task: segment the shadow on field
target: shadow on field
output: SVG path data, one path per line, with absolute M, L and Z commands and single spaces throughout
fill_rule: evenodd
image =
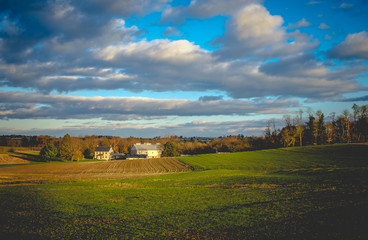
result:
M 30 190 L 27 186 L 23 187 L 2 187 L 0 193 L 0 239 L 51 239 L 48 237 L 41 235 L 42 229 L 47 223 L 47 218 L 43 219 L 50 209 L 48 207 L 45 200 L 39 192 Z
M 340 240 L 353 239 L 368 239 L 368 231 L 367 227 L 368 217 L 368 206 L 363 204 L 358 206 L 346 206 L 327 210 L 323 210 L 305 214 L 297 217 L 293 217 L 277 223 L 269 223 L 265 222 L 262 226 L 257 226 L 257 230 L 252 234 L 249 235 L 247 239 L 288 239 L 309 240 L 314 239 L 335 240 L 342 239 Z M 249 230 L 254 231 L 254 228 Z
M 64 205 L 48 191 L 44 191 L 30 186 L 20 186 L 16 187 L 0 187 L 0 239 L 28 240 L 39 239 L 128 239 L 132 239 L 140 231 L 147 231 L 147 229 L 142 229 L 123 226 L 125 219 L 104 218 L 92 213 L 90 215 L 85 212 L 88 208 L 88 204 L 84 205 Z M 75 214 L 69 214 L 75 211 Z M 152 233 L 158 235 L 158 232 Z
M 22 159 L 24 160 L 38 162 L 40 161 L 36 156 L 32 154 L 24 153 L 17 152 L 16 154 L 9 154 L 9 156 Z

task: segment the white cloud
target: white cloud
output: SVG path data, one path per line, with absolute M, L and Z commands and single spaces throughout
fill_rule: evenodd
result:
M 363 70 L 351 72 L 346 76 L 344 71 L 339 72 L 341 79 L 334 78 L 336 70 L 332 71 L 319 64 L 316 59 L 298 58 L 298 62 L 291 61 L 291 64 L 282 64 L 293 57 L 292 53 L 304 48 L 303 41 L 296 40 L 293 44 L 274 46 L 273 53 L 283 57 L 277 72 L 265 71 L 267 64 L 262 65 L 262 61 L 255 60 L 240 60 L 232 61 L 219 59 L 210 52 L 186 40 L 171 41 L 162 39 L 150 41 L 145 40 L 111 45 L 93 49 L 83 56 L 83 64 L 74 61 L 74 53 L 68 53 L 64 56 L 72 59 L 68 62 L 35 62 L 24 64 L 7 64 L 0 61 L 0 68 L 7 80 L 2 83 L 10 86 L 31 88 L 46 92 L 54 90 L 65 92 L 86 89 L 103 89 L 110 90 L 123 89 L 137 92 L 147 90 L 159 92 L 176 90 L 183 91 L 199 91 L 216 90 L 224 92 L 230 97 L 239 98 L 245 98 L 271 96 L 288 96 L 312 98 L 326 98 L 326 91 L 330 97 L 337 97 L 344 93 L 353 92 L 361 86 L 352 79 Z M 303 39 L 305 35 L 295 32 L 294 39 Z M 341 86 L 349 80 L 349 88 Z M 295 66 L 298 71 L 293 71 L 290 66 Z
M 241 39 L 250 39 L 254 40 L 259 38 L 261 42 L 266 42 L 268 43 L 273 41 L 277 42 L 284 38 L 284 32 L 280 28 L 283 23 L 283 20 L 281 16 L 271 16 L 267 9 L 260 5 L 253 4 L 246 7 L 239 11 L 235 16 L 233 24 L 236 31 L 237 36 Z M 273 36 L 273 38 L 270 37 Z
M 290 29 L 294 29 L 304 27 L 308 27 L 312 25 L 310 22 L 309 22 L 304 18 L 301 19 L 301 20 L 293 24 L 290 24 L 289 27 Z
M 327 34 L 324 36 L 325 41 L 326 40 L 332 40 L 332 36 L 331 36 Z
M 121 57 L 131 56 L 130 57 L 146 59 L 148 58 L 155 61 L 159 61 L 170 62 L 174 64 L 183 64 L 197 60 L 201 60 L 201 58 L 209 58 L 206 51 L 202 49 L 197 45 L 185 40 L 170 41 L 166 39 L 149 41 L 143 40 L 144 41 L 135 42 L 124 45 L 115 46 L 111 45 L 104 48 L 96 51 L 96 57 L 101 58 L 105 60 L 115 60 Z
M 298 58 L 298 62 L 290 64 L 300 71 L 294 71 L 285 63 L 294 56 L 304 56 L 318 46 L 319 42 L 308 35 L 298 31 L 286 32 L 282 16 L 272 16 L 263 5 L 249 3 L 254 1 L 239 1 L 235 2 L 233 7 L 229 7 L 228 14 L 232 14 L 226 26 L 225 36 L 216 41 L 222 45 L 219 50 L 213 51 L 205 50 L 195 43 L 184 39 L 175 41 L 166 39 L 149 40 L 137 38 L 142 31 L 135 26 L 127 27 L 123 18 L 119 17 L 111 18 L 110 13 L 118 13 L 114 9 L 110 9 L 101 2 L 91 1 L 92 6 L 82 2 L 68 2 L 61 6 L 55 7 L 57 17 L 53 16 L 51 11 L 44 12 L 42 26 L 55 31 L 33 43 L 32 47 L 27 46 L 18 54 L 14 48 L 9 48 L 9 41 L 5 39 L 2 44 L 2 57 L 0 61 L 1 86 L 6 86 L 33 89 L 46 93 L 54 91 L 67 92 L 82 90 L 114 90 L 123 89 L 128 91 L 137 92 L 148 90 L 154 92 L 183 91 L 200 91 L 215 90 L 228 97 L 243 98 L 274 96 L 288 96 L 318 99 L 328 96 L 337 97 L 345 93 L 356 91 L 360 86 L 354 79 L 362 70 L 354 67 L 331 70 L 313 60 Z M 273 76 L 270 65 L 264 64 L 269 58 L 279 59 L 280 69 Z M 217 0 L 213 8 L 208 6 L 207 12 L 217 14 L 227 1 Z M 117 9 L 127 6 L 135 6 L 135 1 L 117 2 Z M 192 6 L 203 6 L 198 2 L 192 2 Z M 349 83 L 349 88 L 342 87 L 343 83 Z M 341 78 L 337 80 L 335 72 L 340 74 Z M 96 12 L 101 12 L 101 16 L 97 17 Z M 148 0 L 147 5 L 154 3 Z M 283 71 L 290 74 L 279 74 Z M 31 29 L 26 29 L 29 35 Z M 135 7 L 129 10 L 130 14 Z M 70 15 L 76 18 L 65 17 Z M 128 11 L 123 13 L 129 15 Z
M 265 7 L 257 4 L 252 4 L 238 11 L 228 23 L 225 35 L 214 41 L 214 44 L 220 44 L 221 48 L 217 52 L 218 55 L 224 58 L 240 58 L 253 56 L 263 58 L 275 58 L 302 51 L 309 51 L 315 49 L 318 45 L 319 42 L 297 31 L 288 34 L 283 26 L 284 21 L 282 17 L 271 15 Z
M 243 8 L 234 15 L 227 25 L 227 29 L 224 36 L 214 42 L 222 45 L 218 53 L 223 56 L 228 57 L 241 57 L 245 55 L 249 55 L 256 54 L 261 49 L 280 43 L 285 39 L 286 35 L 284 31 L 281 27 L 283 23 L 282 17 L 270 15 L 266 8 L 260 5 L 253 4 Z
M 162 34 L 165 36 L 181 36 L 182 34 L 177 28 L 170 26 L 168 27 L 167 27 L 165 31 Z
M 344 9 L 349 9 L 354 7 L 356 5 L 349 3 L 343 3 L 337 8 Z
M 321 23 L 318 27 L 318 28 L 323 30 L 328 29 L 331 27 L 329 26 L 325 23 Z
M 263 1 L 261 0 L 234 0 L 230 1 L 226 0 L 203 0 L 199 1 L 195 0 L 192 0 L 188 6 L 169 7 L 163 12 L 161 21 L 165 23 L 170 22 L 176 25 L 180 24 L 184 22 L 186 18 L 197 18 L 201 19 L 215 17 L 213 16 L 223 15 L 228 16 L 234 14 L 240 8 L 252 3 L 258 3 Z
M 364 31 L 361 32 L 352 34 L 348 34 L 348 35 L 343 42 L 335 46 L 327 53 L 329 57 L 333 58 L 344 59 L 350 59 L 357 58 L 368 59 L 368 32 Z

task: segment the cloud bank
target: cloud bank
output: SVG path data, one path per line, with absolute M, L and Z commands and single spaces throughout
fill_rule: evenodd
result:
M 287 32 L 282 17 L 273 15 L 257 1 L 232 1 L 230 5 L 225 1 L 218 0 L 209 5 L 204 1 L 192 1 L 189 6 L 168 9 L 175 11 L 182 8 L 189 12 L 186 16 L 193 16 L 205 18 L 220 14 L 230 15 L 224 35 L 213 42 L 221 45 L 218 50 L 209 51 L 185 39 L 179 40 L 160 39 L 150 40 L 141 37 L 144 31 L 134 26 L 126 26 L 124 18 L 133 14 L 144 14 L 167 5 L 167 1 L 134 1 L 110 2 L 92 1 L 85 2 L 73 1 L 37 1 L 32 4 L 28 1 L 10 2 L 3 4 L 1 10 L 11 12 L 4 15 L 2 21 L 0 48 L 0 86 L 18 87 L 49 93 L 56 90 L 61 93 L 82 90 L 93 90 L 102 89 L 109 90 L 122 89 L 135 92 L 139 92 L 147 90 L 159 92 L 178 91 L 201 91 L 216 90 L 221 91 L 234 98 L 247 98 L 271 96 L 298 97 L 315 99 L 338 98 L 343 94 L 353 92 L 362 87 L 354 80 L 364 69 L 357 67 L 330 69 L 311 54 L 319 44 L 318 40 L 298 31 Z M 331 50 L 329 56 L 337 58 L 366 57 L 367 32 L 348 35 L 345 41 Z M 302 20 L 299 25 L 306 26 L 306 21 Z M 278 58 L 276 62 L 266 60 Z M 167 15 L 164 11 L 163 18 Z
M 17 92 L 10 92 L 0 91 L 0 117 L 8 119 L 81 119 L 98 118 L 107 120 L 155 119 L 164 118 L 168 116 L 202 116 L 225 115 L 247 115 L 251 113 L 286 113 L 285 108 L 292 107 L 298 107 L 301 105 L 295 100 L 274 100 L 260 99 L 256 101 L 232 100 L 224 100 L 216 97 L 212 98 L 206 96 L 197 100 L 186 100 L 158 99 L 138 97 L 78 97 L 51 95 Z

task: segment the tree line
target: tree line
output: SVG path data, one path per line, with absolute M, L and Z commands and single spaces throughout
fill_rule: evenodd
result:
M 303 123 L 303 111 L 300 110 L 296 116 L 285 115 L 284 118 L 285 126 L 280 130 L 276 130 L 274 126 L 274 122 L 269 121 L 265 131 L 264 142 L 264 146 L 268 148 L 312 145 L 316 145 L 338 143 L 349 143 L 368 142 L 368 112 L 367 105 L 359 106 L 354 104 L 352 108 L 353 112 L 351 114 L 348 110 L 344 110 L 342 114 L 338 116 L 334 113 L 329 116 L 329 121 L 326 121 L 326 118 L 323 112 L 319 110 L 315 113 L 311 112 L 307 112 L 307 121 Z
M 277 128 L 274 120 L 268 121 L 263 135 L 259 136 L 244 137 L 243 135 L 231 136 L 227 136 L 212 138 L 194 137 L 190 138 L 174 136 L 167 137 L 145 138 L 138 138 L 132 137 L 126 138 L 122 138 L 115 136 L 83 136 L 73 137 L 67 134 L 63 137 L 10 135 L 4 136 L 0 136 L 0 145 L 12 147 L 28 147 L 41 149 L 41 161 L 48 161 L 56 159 L 63 161 L 73 161 L 85 158 L 93 158 L 95 148 L 98 146 L 111 146 L 115 152 L 128 154 L 132 146 L 136 143 L 160 143 L 163 147 L 163 156 L 175 156 L 185 154 L 196 154 L 222 152 L 237 152 L 273 148 L 324 144 L 368 142 L 368 114 L 367 105 L 358 106 L 355 103 L 352 108 L 352 112 L 345 110 L 340 115 L 332 114 L 326 118 L 323 112 L 320 110 L 314 113 L 310 111 L 306 113 L 300 110 L 295 116 L 285 115 L 283 119 L 284 125 L 281 129 Z

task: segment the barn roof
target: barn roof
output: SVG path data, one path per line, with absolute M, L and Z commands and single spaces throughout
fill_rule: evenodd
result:
M 145 143 L 147 144 L 134 144 L 133 148 L 135 148 L 137 150 L 161 150 L 161 145 L 159 144 L 149 144 Z
M 102 152 L 109 152 L 111 147 L 107 146 L 99 146 L 101 147 L 97 147 L 96 146 L 95 151 Z

